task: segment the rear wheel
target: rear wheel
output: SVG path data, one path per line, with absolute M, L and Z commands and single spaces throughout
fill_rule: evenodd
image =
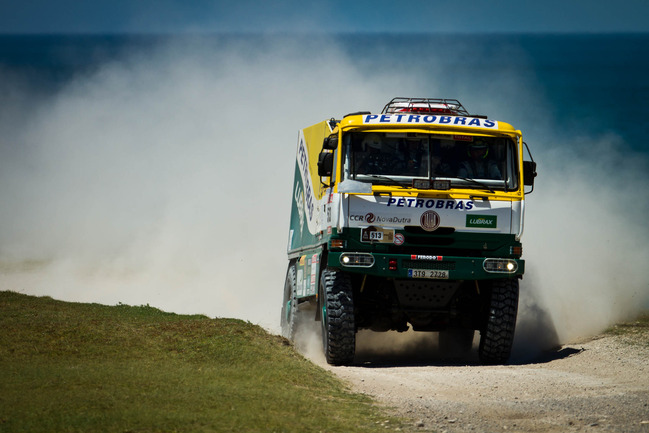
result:
M 320 300 L 322 333 L 324 354 L 328 363 L 334 365 L 345 365 L 353 362 L 355 351 L 355 328 L 353 295 L 351 281 L 348 275 L 340 271 L 325 269 L 322 274 L 320 282 Z
M 502 364 L 507 362 L 510 356 L 514 337 L 518 304 L 519 290 L 519 283 L 517 278 L 509 279 L 495 280 L 492 284 L 487 307 L 486 318 L 481 334 L 479 349 L 479 359 L 484 364 Z
M 296 320 L 298 303 L 297 299 L 296 282 L 296 269 L 294 263 L 289 263 L 286 277 L 281 315 L 281 332 L 284 337 L 292 341 L 294 340 L 296 328 Z

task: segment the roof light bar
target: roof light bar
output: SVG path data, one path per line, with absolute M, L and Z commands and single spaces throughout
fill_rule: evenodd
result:
M 426 98 L 394 97 L 383 109 L 381 114 L 392 114 L 401 112 L 420 113 L 435 113 L 462 116 L 470 116 L 469 113 L 457 99 Z

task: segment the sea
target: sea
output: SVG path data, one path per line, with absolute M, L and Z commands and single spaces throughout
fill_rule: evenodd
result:
M 649 109 L 646 102 L 649 98 L 649 33 L 635 34 L 466 34 L 422 35 L 398 34 L 311 36 L 229 35 L 200 36 L 102 35 L 0 35 L 0 70 L 5 77 L 20 77 L 31 89 L 46 94 L 58 91 L 71 81 L 113 62 L 117 62 L 137 52 L 143 55 L 168 44 L 197 45 L 208 51 L 247 46 L 251 53 L 274 42 L 278 45 L 292 45 L 308 61 L 329 46 L 335 46 L 352 62 L 359 73 L 370 76 L 376 71 L 393 71 L 395 81 L 408 79 L 414 70 L 424 75 L 415 87 L 418 96 L 458 98 L 468 92 L 479 92 L 481 87 L 501 87 L 502 100 L 519 106 L 538 102 L 516 98 L 516 89 L 507 88 L 508 80 L 515 79 L 534 89 L 552 111 L 557 128 L 572 130 L 582 128 L 597 134 L 610 132 L 618 135 L 633 148 L 646 152 Z M 470 96 L 465 104 L 479 105 Z M 443 89 L 435 88 L 441 81 Z
M 171 311 L 243 318 L 271 329 L 277 329 L 286 261 L 285 253 L 297 129 L 359 110 L 379 111 L 394 96 L 456 98 L 471 112 L 507 122 L 522 130 L 539 172 L 534 191 L 526 197 L 525 254 L 528 270 L 522 288 L 521 312 L 533 324 L 539 309 L 548 312 L 563 341 L 598 331 L 649 306 L 649 233 L 646 222 L 649 206 L 649 33 L 637 34 L 368 34 L 68 35 L 0 35 L 0 289 L 85 302 L 147 304 Z

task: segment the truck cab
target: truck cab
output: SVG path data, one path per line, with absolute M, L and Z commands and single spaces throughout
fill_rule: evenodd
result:
M 440 347 L 461 346 L 470 351 L 475 331 L 480 333 L 479 357 L 484 364 L 506 363 L 510 355 L 516 321 L 519 283 L 525 269 L 521 239 L 524 226 L 525 196 L 533 186 L 536 169 L 534 161 L 523 161 L 525 146 L 521 132 L 505 122 L 469 114 L 458 100 L 425 98 L 393 98 L 380 113 L 359 112 L 321 122 L 299 132 L 288 246 L 288 266 L 281 317 L 282 333 L 293 339 L 299 322 L 295 319 L 306 302 L 315 306 L 312 320 L 321 321 L 325 356 L 329 364 L 340 365 L 353 363 L 357 330 L 439 332 Z

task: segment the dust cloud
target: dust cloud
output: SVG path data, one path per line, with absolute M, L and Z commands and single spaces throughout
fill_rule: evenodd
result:
M 527 272 L 522 284 L 520 309 L 523 320 L 528 313 L 541 322 L 520 324 L 528 330 L 537 327 L 534 338 L 544 338 L 542 323 L 553 323 L 559 340 L 564 343 L 591 336 L 619 321 L 632 319 L 641 312 L 649 308 L 649 248 L 649 232 L 645 221 L 649 206 L 649 197 L 646 193 L 649 183 L 649 161 L 645 155 L 633 151 L 615 135 L 601 137 L 575 136 L 553 137 L 554 143 L 538 143 L 536 153 L 540 171 L 536 189 L 527 202 L 524 244 Z
M 72 80 L 51 97 L 30 96 L 25 82 L 14 88 L 24 91 L 10 99 L 20 112 L 2 107 L 0 149 L 0 289 L 73 301 L 156 306 L 167 311 L 241 318 L 277 332 L 286 263 L 286 247 L 297 131 L 302 127 L 356 110 L 378 110 L 393 96 L 457 96 L 469 106 L 506 120 L 508 112 L 484 110 L 484 106 L 517 107 L 502 100 L 535 100 L 523 79 L 508 80 L 504 97 L 496 85 L 489 89 L 461 88 L 427 76 L 427 71 L 401 71 L 398 79 L 384 69 L 365 70 L 333 43 L 299 43 L 275 37 L 271 42 L 254 41 L 220 42 L 202 40 L 165 42 L 154 49 L 136 50 Z M 551 128 L 551 114 L 520 110 L 512 116 L 515 127 L 533 131 L 527 138 L 540 169 L 534 193 L 527 197 L 524 253 L 528 269 L 521 286 L 519 323 L 515 351 L 524 352 L 590 335 L 649 306 L 648 231 L 641 218 L 649 212 L 647 161 L 642 155 L 631 155 L 617 137 L 592 137 L 561 134 Z M 320 342 L 316 327 L 309 340 Z
M 169 311 L 242 318 L 272 330 L 277 330 L 286 262 L 286 248 L 297 133 L 304 126 L 352 111 L 382 106 L 386 94 L 403 93 L 387 76 L 377 72 L 371 79 L 361 76 L 347 57 L 323 41 L 311 46 L 275 38 L 272 44 L 261 40 L 220 42 L 201 39 L 173 41 L 145 50 L 135 50 L 71 81 L 52 97 L 22 101 L 18 94 L 12 97 L 22 117 L 3 107 L 0 170 L 0 237 L 1 289 L 82 302 L 147 304 Z

